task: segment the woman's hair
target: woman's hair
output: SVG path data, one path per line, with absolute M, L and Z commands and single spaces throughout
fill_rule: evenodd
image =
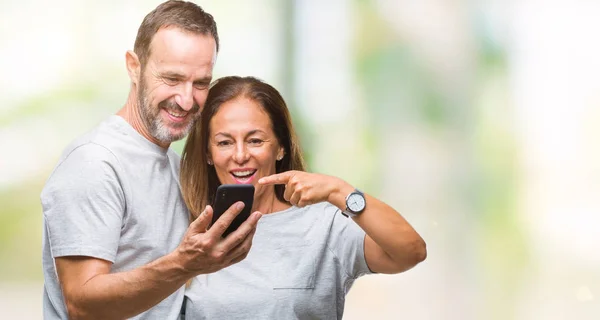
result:
M 213 83 L 209 91 L 205 105 L 197 122 L 188 137 L 182 154 L 180 180 L 184 200 L 190 211 L 192 218 L 196 218 L 204 209 L 206 205 L 213 203 L 214 198 L 217 187 L 221 184 L 217 176 L 214 166 L 208 164 L 208 154 L 210 123 L 222 104 L 240 98 L 246 98 L 258 103 L 269 116 L 273 131 L 280 145 L 285 151 L 283 159 L 276 162 L 276 173 L 292 170 L 305 171 L 304 161 L 297 137 L 293 127 L 290 114 L 285 102 L 279 92 L 272 86 L 254 77 L 247 77 L 231 76 L 218 79 Z M 278 200 L 288 203 L 283 197 L 285 189 L 285 185 L 275 185 L 275 193 Z

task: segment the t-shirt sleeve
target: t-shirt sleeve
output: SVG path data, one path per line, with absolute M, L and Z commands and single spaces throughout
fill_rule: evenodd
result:
M 118 162 L 114 155 L 104 147 L 89 143 L 74 149 L 56 168 L 47 182 L 41 195 L 45 227 L 49 236 L 49 243 L 53 257 L 72 256 L 89 256 L 114 262 L 118 247 L 123 217 L 126 208 L 124 192 L 118 176 Z
M 349 278 L 356 279 L 363 275 L 372 273 L 369 269 L 365 257 L 364 250 L 365 232 L 350 218 L 345 217 L 335 206 L 329 204 L 325 206 L 326 214 L 332 215 L 332 220 L 328 243 L 330 248 L 338 259 L 340 264 L 345 270 Z

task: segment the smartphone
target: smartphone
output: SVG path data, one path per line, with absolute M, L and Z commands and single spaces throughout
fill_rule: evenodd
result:
M 250 216 L 252 208 L 255 188 L 250 184 L 223 184 L 218 187 L 216 193 L 212 207 L 213 207 L 213 213 L 212 224 L 214 224 L 225 211 L 229 209 L 230 206 L 239 201 L 243 201 L 245 205 L 242 211 L 237 215 L 223 234 L 222 237 L 225 237 L 229 234 L 234 231 Z

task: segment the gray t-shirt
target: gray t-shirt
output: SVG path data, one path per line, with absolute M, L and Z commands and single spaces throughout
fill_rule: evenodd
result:
M 181 240 L 189 223 L 188 212 L 180 193 L 179 176 L 180 157 L 172 150 L 162 148 L 150 142 L 133 129 L 123 118 L 113 115 L 92 131 L 73 142 L 64 152 L 42 191 L 41 198 L 43 210 L 43 249 L 42 258 L 44 278 L 43 311 L 44 319 L 67 319 L 67 314 L 53 258 L 67 256 L 89 256 L 113 262 L 111 272 L 128 271 L 157 259 L 174 250 Z M 183 300 L 183 287 L 148 311 L 138 315 L 133 319 L 177 319 Z
M 259 221 L 250 252 L 243 261 L 211 274 L 196 276 L 186 291 L 186 319 L 341 319 L 344 308 L 345 296 L 353 283 L 359 276 L 369 273 L 364 254 L 364 231 L 349 218 L 344 217 L 335 206 L 328 203 L 321 203 L 301 208 L 293 207 L 280 212 L 264 215 Z

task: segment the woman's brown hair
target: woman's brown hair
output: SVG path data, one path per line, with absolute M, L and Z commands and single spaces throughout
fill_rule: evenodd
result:
M 212 204 L 217 187 L 221 184 L 217 176 L 214 166 L 208 164 L 208 149 L 210 126 L 211 120 L 223 103 L 243 97 L 257 102 L 269 116 L 274 133 L 285 152 L 282 160 L 276 162 L 276 173 L 292 170 L 305 171 L 305 165 L 300 146 L 291 119 L 289 111 L 284 100 L 278 91 L 270 85 L 254 77 L 229 76 L 216 80 L 209 90 L 206 102 L 199 119 L 188 137 L 182 154 L 180 178 L 183 198 L 190 211 L 192 218 L 196 218 L 204 209 L 206 205 Z M 278 200 L 288 203 L 284 198 L 285 185 L 275 185 L 275 193 Z

